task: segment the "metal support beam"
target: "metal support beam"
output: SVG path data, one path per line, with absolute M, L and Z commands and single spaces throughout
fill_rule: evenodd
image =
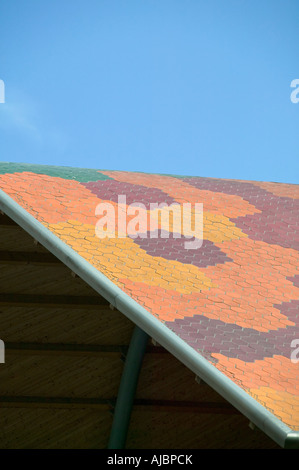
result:
M 115 409 L 108 447 L 108 449 L 121 449 L 125 448 L 126 440 L 130 422 L 132 409 L 138 382 L 140 372 L 149 337 L 143 330 L 136 326 L 133 333 L 127 355 L 119 389 Z

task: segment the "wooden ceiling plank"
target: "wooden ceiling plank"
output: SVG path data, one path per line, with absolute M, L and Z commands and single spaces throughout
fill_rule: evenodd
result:
M 65 267 L 60 260 L 50 253 L 38 252 L 4 251 L 0 251 L 0 264 L 26 264 L 41 265 L 39 264 L 48 265 L 60 265 L 65 268 Z
M 17 226 L 15 227 L 19 226 L 10 218 L 1 211 L 0 216 L 0 225 L 9 226 Z
M 91 398 L 57 397 L 25 396 L 0 396 L 0 407 L 28 407 L 32 408 L 49 407 L 72 408 L 91 408 L 98 407 L 108 409 L 112 411 L 116 401 L 115 397 L 107 398 Z M 134 401 L 134 411 L 141 411 L 172 412 L 183 413 L 190 412 L 194 413 L 211 414 L 240 414 L 238 410 L 228 403 L 224 403 L 188 401 L 156 400 L 144 400 L 140 399 Z
M 0 293 L 0 306 L 33 307 L 54 308 L 91 308 L 107 306 L 109 309 L 109 304 L 103 297 L 97 296 L 82 296 L 60 295 L 44 295 Z
M 50 343 L 17 342 L 5 342 L 5 349 L 11 353 L 19 354 L 20 352 L 29 354 L 30 355 L 46 355 L 55 353 L 59 355 L 63 353 L 71 354 L 110 354 L 114 353 L 121 354 L 126 354 L 129 347 L 125 345 L 109 344 L 84 344 Z M 146 350 L 146 354 L 169 354 L 168 351 L 161 347 L 152 347 L 149 345 Z

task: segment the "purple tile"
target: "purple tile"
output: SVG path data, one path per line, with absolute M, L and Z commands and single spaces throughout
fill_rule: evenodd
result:
M 295 275 L 292 277 L 288 277 L 286 278 L 294 284 L 294 286 L 299 287 L 299 275 Z
M 214 266 L 217 264 L 233 261 L 224 253 L 212 242 L 208 240 L 204 240 L 201 248 L 194 250 L 187 250 L 184 245 L 186 240 L 185 238 L 173 238 L 172 234 L 169 234 L 169 238 L 151 238 L 151 232 L 147 232 L 147 238 L 142 239 L 137 237 L 134 241 L 139 247 L 145 250 L 150 256 L 159 256 L 169 260 L 176 260 L 186 264 L 191 264 L 198 267 Z
M 153 188 L 147 188 L 143 186 L 129 183 L 120 182 L 110 179 L 109 180 L 92 182 L 85 183 L 81 183 L 99 198 L 105 200 L 117 203 L 118 201 L 118 196 L 122 195 L 126 196 L 126 201 L 127 205 L 138 203 L 143 203 L 148 211 L 151 203 L 165 203 L 169 205 L 177 201 L 159 189 Z
M 299 232 L 296 223 L 299 219 L 299 200 L 286 197 L 280 197 L 249 182 L 231 181 L 225 181 L 217 179 L 207 178 L 183 178 L 183 181 L 199 189 L 208 190 L 233 195 L 238 195 L 261 211 L 262 212 L 231 219 L 239 228 L 251 238 L 255 240 L 260 240 L 272 244 L 277 244 L 284 247 L 298 249 L 299 247 Z
M 258 359 L 280 355 L 289 358 L 291 353 L 291 340 L 299 338 L 299 300 L 293 300 L 293 301 L 274 306 L 278 309 L 291 321 L 296 325 L 267 332 L 260 332 L 250 328 L 241 327 L 235 324 L 227 323 L 218 320 L 210 319 L 201 315 L 196 315 L 191 318 L 182 319 L 171 322 L 166 322 L 166 325 L 179 336 L 185 339 L 188 344 L 192 340 L 192 346 L 206 358 L 212 353 L 219 353 L 229 357 L 238 358 L 247 362 L 252 362 Z

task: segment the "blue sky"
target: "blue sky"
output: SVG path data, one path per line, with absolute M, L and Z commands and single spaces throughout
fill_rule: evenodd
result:
M 2 0 L 0 4 L 0 78 L 5 82 L 5 103 L 0 105 L 0 160 L 5 161 L 76 166 L 80 167 L 240 179 L 299 183 L 299 103 L 292 103 L 290 82 L 299 78 L 299 2 L 295 0 L 95 0 L 52 0 L 48 2 L 39 0 Z

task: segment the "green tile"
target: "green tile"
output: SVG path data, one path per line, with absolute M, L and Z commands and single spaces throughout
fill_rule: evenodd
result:
M 103 174 L 97 170 L 93 169 L 76 168 L 72 167 L 54 166 L 34 164 L 0 162 L 0 174 L 8 174 L 26 172 L 31 172 L 37 174 L 41 174 L 55 177 L 59 177 L 64 179 L 73 180 L 80 182 L 87 182 L 94 181 L 111 179 L 110 177 Z

